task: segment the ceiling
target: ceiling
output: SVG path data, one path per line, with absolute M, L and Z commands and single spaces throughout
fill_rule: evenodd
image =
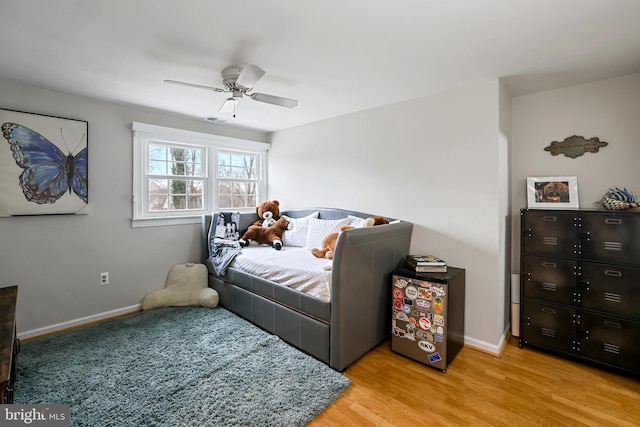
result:
M 243 98 L 230 125 L 273 131 L 484 82 L 501 76 L 513 96 L 640 72 L 640 1 L 636 0 L 328 0 L 304 1 L 282 0 L 189 0 L 160 2 L 156 0 L 3 0 L 0 16 L 0 36 L 3 59 L 0 63 L 0 78 L 105 100 L 143 106 L 196 118 L 214 115 L 229 95 L 164 83 L 165 78 L 221 87 L 220 70 L 230 65 L 256 64 L 267 73 L 255 86 L 255 91 L 299 100 L 298 107 L 287 109 Z

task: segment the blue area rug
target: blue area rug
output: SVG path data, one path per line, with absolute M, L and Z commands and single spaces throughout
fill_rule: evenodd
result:
M 156 309 L 23 343 L 19 356 L 15 404 L 70 404 L 71 426 L 304 426 L 350 386 L 350 379 L 223 308 L 170 307 Z

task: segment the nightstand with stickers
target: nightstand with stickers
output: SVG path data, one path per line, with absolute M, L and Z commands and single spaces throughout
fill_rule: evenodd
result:
M 403 261 L 392 274 L 392 338 L 391 347 L 393 351 L 425 364 L 446 372 L 447 368 L 463 346 L 464 340 L 465 269 L 450 267 L 443 273 L 419 273 L 407 266 Z

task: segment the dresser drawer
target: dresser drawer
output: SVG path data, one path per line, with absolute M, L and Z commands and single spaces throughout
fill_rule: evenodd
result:
M 522 223 L 522 246 L 524 254 L 534 254 L 543 256 L 547 256 L 567 258 L 576 258 L 578 250 L 577 213 L 569 212 L 560 212 L 537 210 L 530 210 L 523 212 Z
M 525 344 L 529 344 L 559 351 L 571 353 L 575 352 L 575 341 L 576 333 L 575 316 L 576 312 L 575 309 L 549 304 L 544 304 L 525 300 L 523 303 L 522 336 Z
M 630 264 L 638 264 L 640 260 L 640 222 L 640 215 L 632 214 L 601 212 L 583 212 L 581 220 L 581 233 L 582 255 L 583 259 Z
M 580 320 L 581 341 L 580 346 L 580 353 L 583 357 L 640 373 L 640 327 L 640 323 L 632 322 L 610 317 L 587 313 L 582 313 Z
M 550 258 L 526 255 L 524 258 L 523 265 L 523 293 L 524 297 L 539 299 L 552 302 L 575 305 L 576 291 L 577 261 L 564 260 L 555 258 Z
M 640 320 L 640 269 L 634 268 L 623 268 L 616 266 L 587 262 L 583 262 L 581 269 L 580 292 L 581 307 L 622 316 L 627 316 Z

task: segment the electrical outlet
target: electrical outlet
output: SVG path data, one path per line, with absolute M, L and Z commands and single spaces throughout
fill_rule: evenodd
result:
M 100 273 L 100 285 L 105 285 L 109 284 L 109 273 L 107 272 L 102 272 L 104 273 Z

